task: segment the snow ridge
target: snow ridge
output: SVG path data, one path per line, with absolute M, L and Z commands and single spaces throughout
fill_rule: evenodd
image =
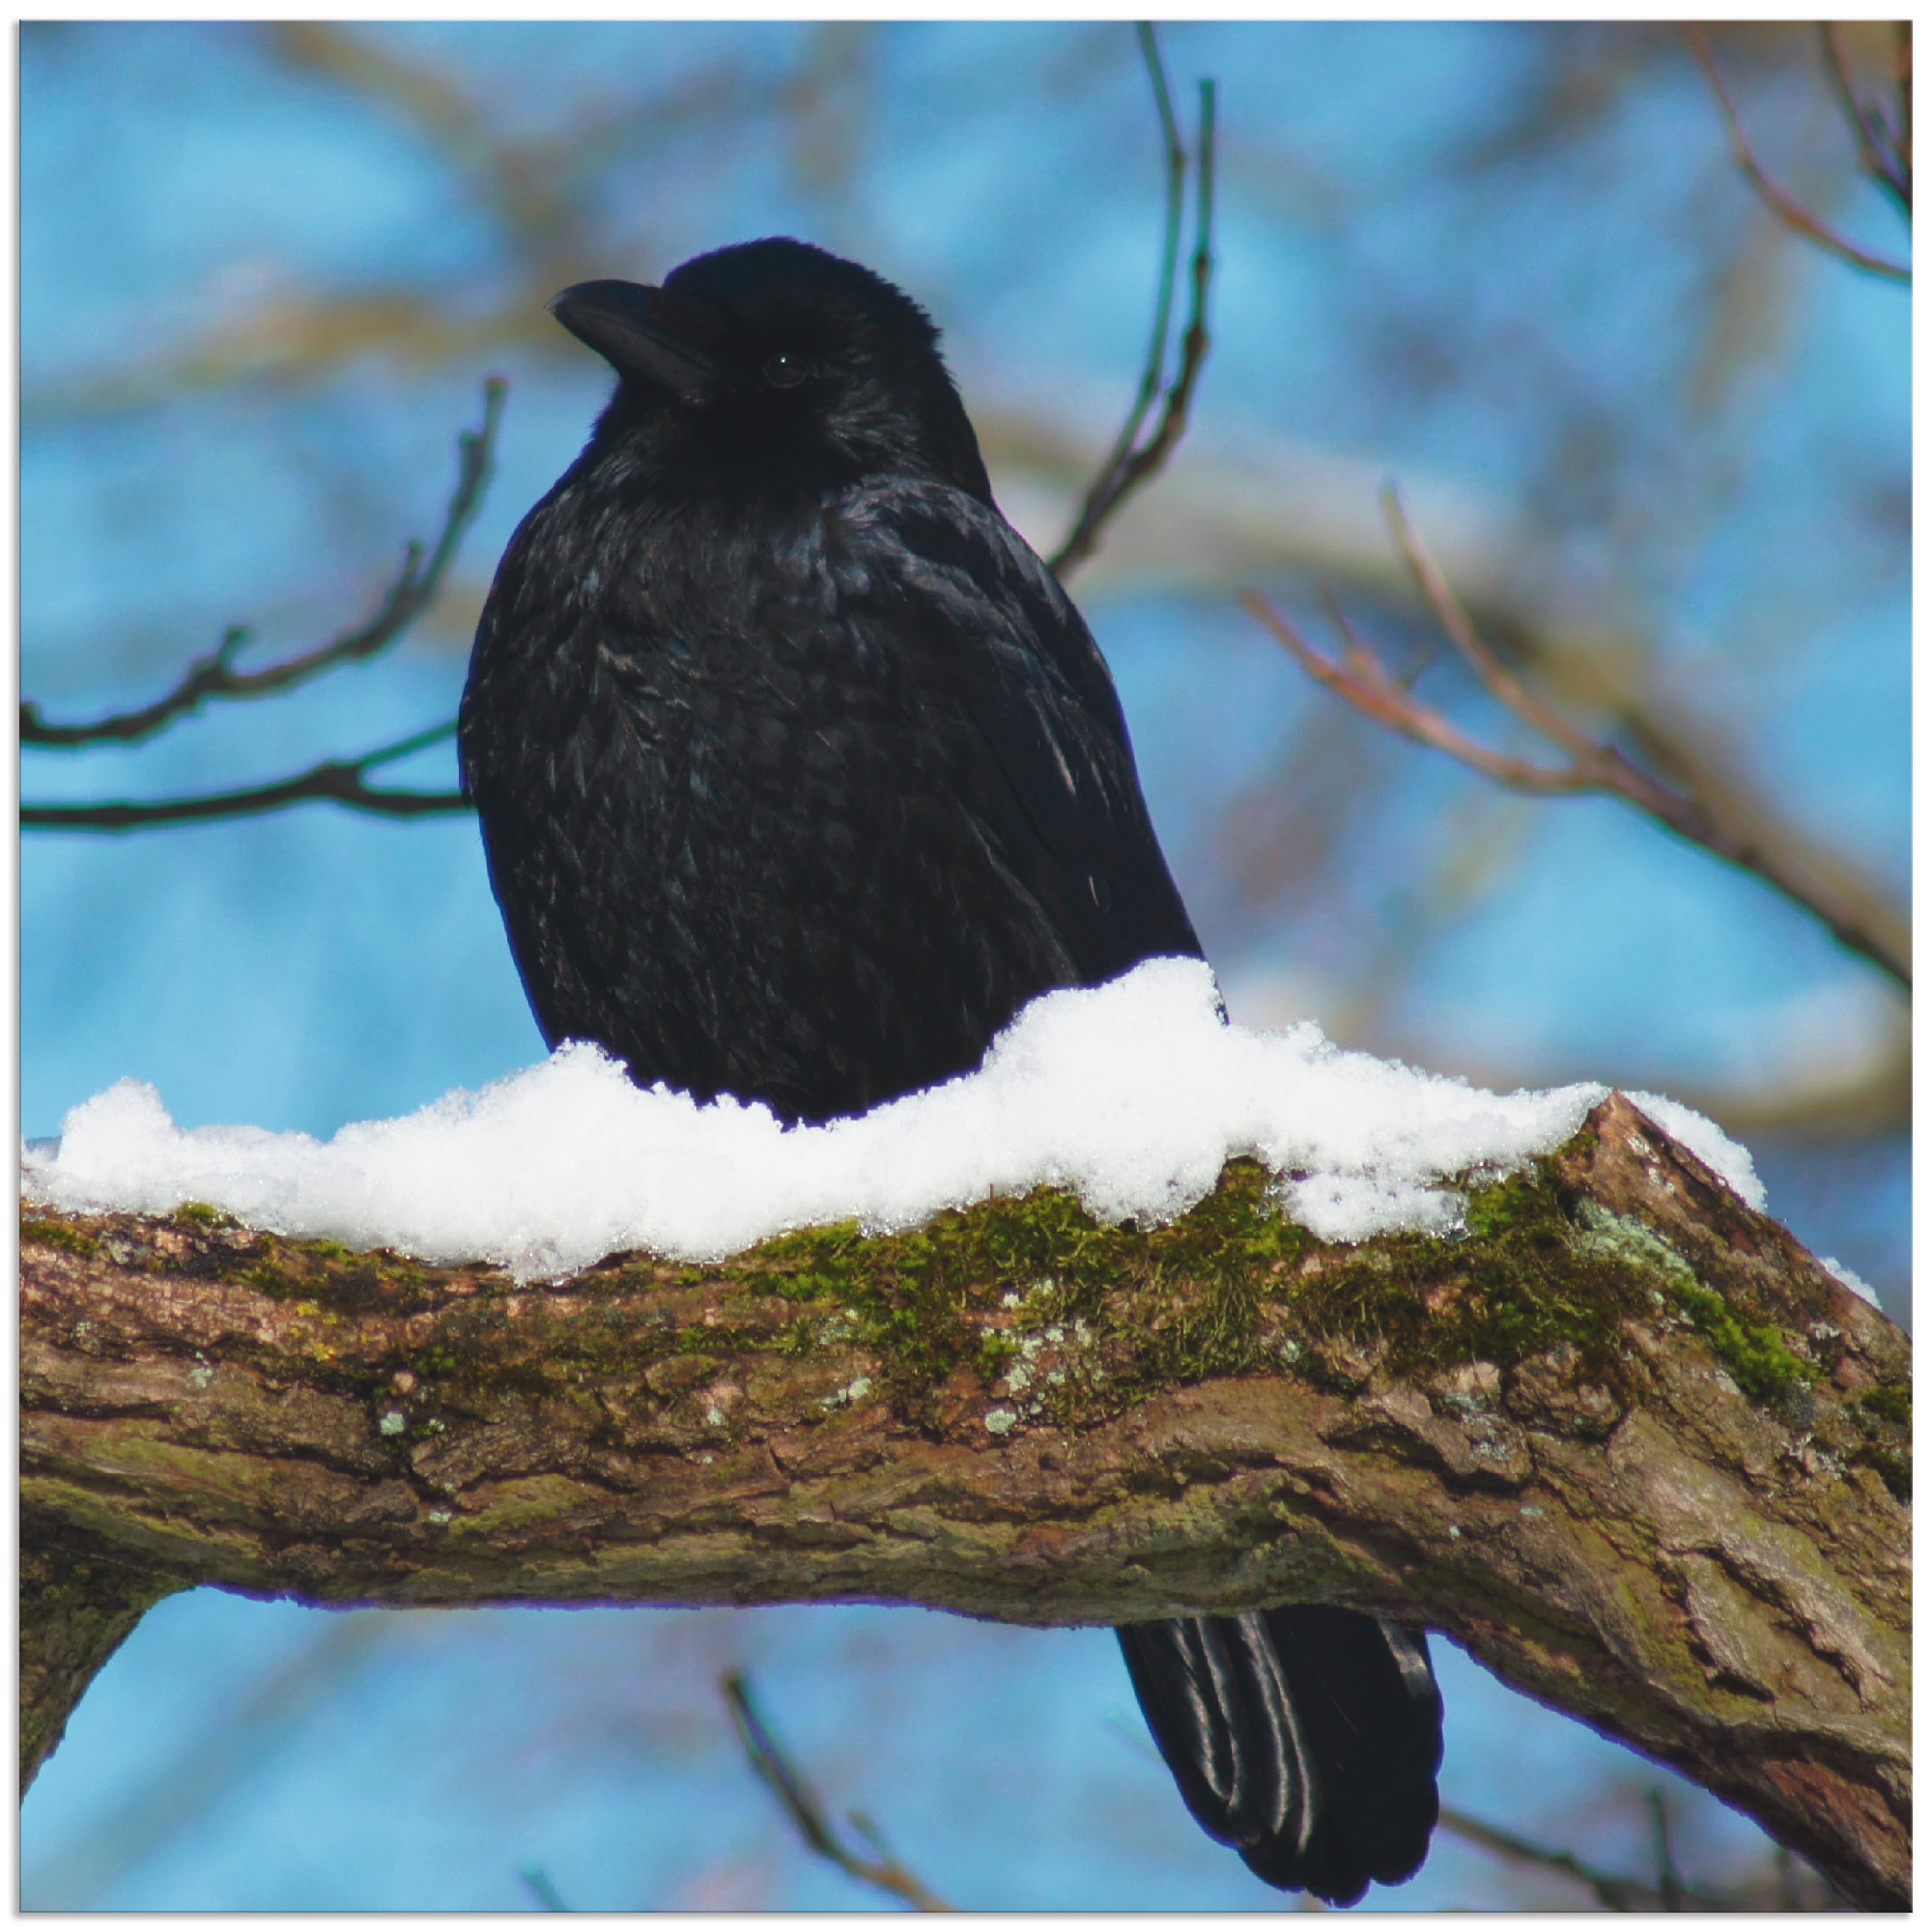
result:
M 1609 1090 L 1592 1083 L 1503 1095 L 1332 1045 L 1312 1021 L 1263 1034 L 1227 1023 L 1211 970 L 1198 959 L 1151 959 L 1102 988 L 1057 991 L 1033 1002 L 994 1042 L 980 1071 L 822 1127 L 783 1128 L 765 1107 L 637 1088 L 600 1048 L 580 1041 L 478 1091 L 456 1090 L 407 1117 L 346 1125 L 330 1139 L 241 1126 L 178 1127 L 152 1085 L 126 1078 L 70 1112 L 57 1150 L 23 1149 L 23 1189 L 30 1200 L 69 1210 L 164 1213 L 196 1200 L 281 1235 L 393 1249 L 432 1263 L 498 1262 L 523 1280 L 554 1279 L 625 1248 L 694 1263 L 720 1260 L 781 1232 L 853 1217 L 870 1233 L 908 1229 L 941 1209 L 1046 1183 L 1070 1188 L 1097 1218 L 1153 1223 L 1177 1217 L 1210 1191 L 1229 1156 L 1255 1155 L 1277 1176 L 1284 1210 L 1325 1240 L 1356 1240 L 1396 1228 L 1454 1233 L 1465 1203 L 1447 1179 L 1473 1169 L 1500 1174 L 1562 1144 Z M 1755 1206 L 1763 1204 L 1747 1152 L 1692 1111 L 1649 1095 L 1632 1097 Z

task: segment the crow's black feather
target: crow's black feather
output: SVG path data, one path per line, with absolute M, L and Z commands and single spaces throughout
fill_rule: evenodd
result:
M 458 749 L 517 964 L 545 1039 L 590 1038 L 619 1057 L 637 1081 L 764 1102 L 787 1122 L 845 1116 L 970 1069 L 1026 1001 L 1056 987 L 1101 983 L 1152 955 L 1201 953 L 1148 816 L 1121 707 L 1097 646 L 1058 582 L 995 507 L 977 441 L 922 309 L 868 270 L 795 242 L 771 239 L 695 259 L 655 289 L 604 280 L 564 290 L 552 312 L 617 369 L 618 384 L 584 451 L 513 536 L 481 616 L 462 707 Z M 1439 1713 L 1421 1642 L 1356 1613 L 1304 1608 L 1137 1627 L 1120 1634 L 1136 1689 L 1190 1808 L 1270 1882 L 1340 1899 L 1419 1863 L 1433 1820 Z

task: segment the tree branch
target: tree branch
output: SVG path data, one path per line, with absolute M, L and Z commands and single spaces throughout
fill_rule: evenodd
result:
M 877 1842 L 876 1831 L 862 1813 L 849 1814 L 853 1828 L 873 1842 L 877 1856 L 869 1859 L 843 1843 L 816 1791 L 784 1752 L 760 1713 L 745 1672 L 732 1670 L 724 1677 L 721 1686 L 752 1769 L 778 1799 L 807 1847 L 856 1881 L 882 1891 L 922 1912 L 950 1912 L 953 1910 Z
M 334 1604 L 898 1602 L 1036 1624 L 1110 1623 L 1296 1600 L 1340 1602 L 1442 1630 L 1510 1683 L 1670 1764 L 1751 1814 L 1865 1906 L 1900 1905 L 1909 1893 L 1909 1629 L 1906 1338 L 1617 1096 L 1559 1153 L 1472 1194 L 1464 1239 L 1403 1235 L 1331 1247 L 1274 1216 L 1261 1169 L 1238 1161 L 1190 1215 L 1151 1232 L 1097 1226 L 1061 1194 L 985 1203 L 897 1237 L 806 1232 L 706 1269 L 620 1256 L 549 1289 L 245 1231 L 186 1208 L 168 1220 L 34 1214 L 22 1225 L 22 1478 L 30 1539 L 123 1578 L 103 1609 L 82 1589 L 26 1630 L 29 1746 L 56 1737 L 76 1690 L 99 1632 L 139 1595 L 202 1582 Z
M 1167 190 L 1162 257 L 1151 339 L 1140 387 L 1123 427 L 1086 494 L 1072 528 L 1047 563 L 1058 576 L 1065 578 L 1095 551 L 1106 525 L 1124 500 L 1159 471 L 1185 430 L 1193 392 L 1209 347 L 1205 309 L 1212 271 L 1211 236 L 1214 186 L 1215 90 L 1212 80 L 1201 81 L 1196 160 L 1197 198 L 1189 318 L 1180 339 L 1179 366 L 1163 399 L 1160 418 L 1151 436 L 1140 442 L 1142 429 L 1161 385 L 1168 358 L 1173 299 L 1179 268 L 1181 215 L 1188 164 L 1152 23 L 1141 22 L 1136 29 L 1151 83 L 1166 154 Z
M 484 418 L 479 428 L 460 435 L 458 475 L 439 537 L 428 552 L 414 539 L 408 545 L 402 569 L 367 623 L 329 641 L 253 671 L 236 671 L 232 659 L 251 635 L 245 627 L 231 627 L 213 651 L 194 661 L 172 691 L 146 706 L 79 724 L 51 724 L 42 719 L 38 705 L 29 699 L 20 705 L 20 737 L 23 747 L 69 750 L 109 743 L 142 743 L 211 699 L 253 699 L 292 690 L 343 664 L 369 660 L 398 639 L 434 602 L 487 489 L 507 383 L 492 377 L 484 384 Z
M 370 787 L 364 774 L 454 735 L 456 721 L 449 721 L 352 760 L 325 760 L 290 778 L 259 786 L 168 800 L 99 802 L 71 805 L 22 803 L 18 811 L 22 830 L 59 830 L 112 833 L 265 814 L 310 801 L 327 801 L 376 815 L 407 818 L 469 810 L 470 803 L 461 792 L 432 792 Z
M 1324 591 L 1327 608 L 1346 647 L 1339 664 L 1321 655 L 1291 621 L 1255 591 L 1242 592 L 1240 602 L 1315 679 L 1380 725 L 1441 751 L 1510 789 L 1544 794 L 1615 796 L 1689 841 L 1758 878 L 1826 925 L 1840 943 L 1870 960 L 1910 990 L 1911 958 L 1854 903 L 1741 814 L 1722 812 L 1693 789 L 1667 785 L 1636 765 L 1616 747 L 1592 740 L 1527 688 L 1486 642 L 1410 523 L 1398 492 L 1390 487 L 1383 498 L 1396 540 L 1420 594 L 1452 643 L 1492 696 L 1567 755 L 1561 765 L 1539 764 L 1484 748 L 1391 675 Z
M 1891 197 L 1909 220 L 1913 212 L 1912 165 L 1909 139 L 1911 77 L 1911 22 L 1894 23 L 1901 42 L 1898 79 L 1902 111 L 1901 129 L 1894 129 L 1881 111 L 1865 104 L 1857 94 L 1842 44 L 1839 23 L 1826 20 L 1818 25 L 1827 69 L 1843 116 L 1852 130 L 1858 146 L 1861 169 Z
M 1735 163 L 1766 206 L 1784 226 L 1855 268 L 1889 280 L 1908 284 L 1913 280 L 1910 267 L 1863 249 L 1842 236 L 1772 180 L 1751 145 L 1701 28 L 1687 22 L 1683 32 L 1712 92 L 1722 118 Z
M 1441 1829 L 1506 1861 L 1557 1873 L 1586 1888 L 1605 1909 L 1619 1912 L 1657 1912 L 1682 1909 L 1683 1899 L 1703 1910 L 1726 1910 L 1729 1901 L 1718 1894 L 1688 1888 L 1677 1905 L 1668 1904 L 1661 1889 L 1591 1866 L 1572 1853 L 1540 1845 L 1452 1807 L 1443 1806 L 1439 1821 Z

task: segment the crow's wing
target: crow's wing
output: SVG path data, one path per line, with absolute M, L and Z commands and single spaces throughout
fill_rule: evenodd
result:
M 842 608 L 861 613 L 920 666 L 920 686 L 957 712 L 969 751 L 952 779 L 1013 873 L 1040 903 L 1086 980 L 1108 979 L 1147 956 L 1201 952 L 1148 815 L 1123 718 L 1107 668 L 1086 625 L 1053 576 L 995 509 L 945 485 L 894 481 L 853 492 L 840 505 L 837 540 L 843 552 L 830 558 Z
M 1117 1632 L 1143 1713 L 1192 1813 L 1211 1836 L 1236 1847 L 1257 1875 L 1283 1889 L 1307 1889 L 1334 1904 L 1353 1903 L 1372 1881 L 1396 1884 L 1420 1867 L 1436 1818 L 1442 1707 L 1422 1635 L 1383 1619 L 1325 1605 L 1292 1605 L 1265 1611 L 1125 1626 Z

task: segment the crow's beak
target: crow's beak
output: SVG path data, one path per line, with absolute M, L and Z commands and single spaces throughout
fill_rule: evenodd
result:
M 712 402 L 724 383 L 722 370 L 705 344 L 719 341 L 724 322 L 706 301 L 653 287 L 608 279 L 582 282 L 560 291 L 546 307 L 564 327 L 610 361 L 621 376 L 639 376 L 694 406 Z

